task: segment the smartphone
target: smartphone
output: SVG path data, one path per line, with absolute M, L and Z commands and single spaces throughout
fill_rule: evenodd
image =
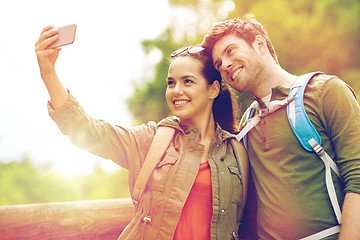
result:
M 59 39 L 55 42 L 48 47 L 50 48 L 55 48 L 71 44 L 73 43 L 75 39 L 76 29 L 77 28 L 76 24 L 73 24 L 69 25 L 58 28 L 59 32 L 58 33 Z

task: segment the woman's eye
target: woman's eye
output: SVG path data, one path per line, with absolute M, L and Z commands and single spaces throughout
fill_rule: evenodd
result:
M 193 83 L 193 81 L 189 79 L 187 79 L 184 81 L 186 85 L 187 84 Z
M 174 81 L 170 80 L 168 80 L 167 83 L 168 86 L 173 86 L 175 84 Z

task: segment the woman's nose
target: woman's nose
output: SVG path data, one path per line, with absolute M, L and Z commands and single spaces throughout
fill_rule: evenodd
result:
M 175 93 L 178 94 L 182 94 L 183 93 L 183 89 L 181 85 L 182 84 L 176 84 L 174 90 Z

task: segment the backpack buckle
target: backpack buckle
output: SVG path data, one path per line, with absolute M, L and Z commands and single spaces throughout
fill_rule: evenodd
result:
M 143 218 L 143 222 L 146 223 L 151 223 L 152 221 L 153 220 L 149 217 L 144 216 L 146 217 Z
M 136 207 L 138 207 L 139 202 L 133 198 L 132 199 L 133 205 Z
M 265 109 L 260 109 L 259 112 L 259 117 L 263 117 L 269 114 L 269 109 L 267 108 L 263 108 Z

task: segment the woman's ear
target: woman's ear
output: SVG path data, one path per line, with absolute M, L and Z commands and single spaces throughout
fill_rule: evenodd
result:
M 220 85 L 219 81 L 215 80 L 211 86 L 210 84 L 210 90 L 209 88 L 210 94 L 210 99 L 214 99 L 219 95 L 220 89 Z

